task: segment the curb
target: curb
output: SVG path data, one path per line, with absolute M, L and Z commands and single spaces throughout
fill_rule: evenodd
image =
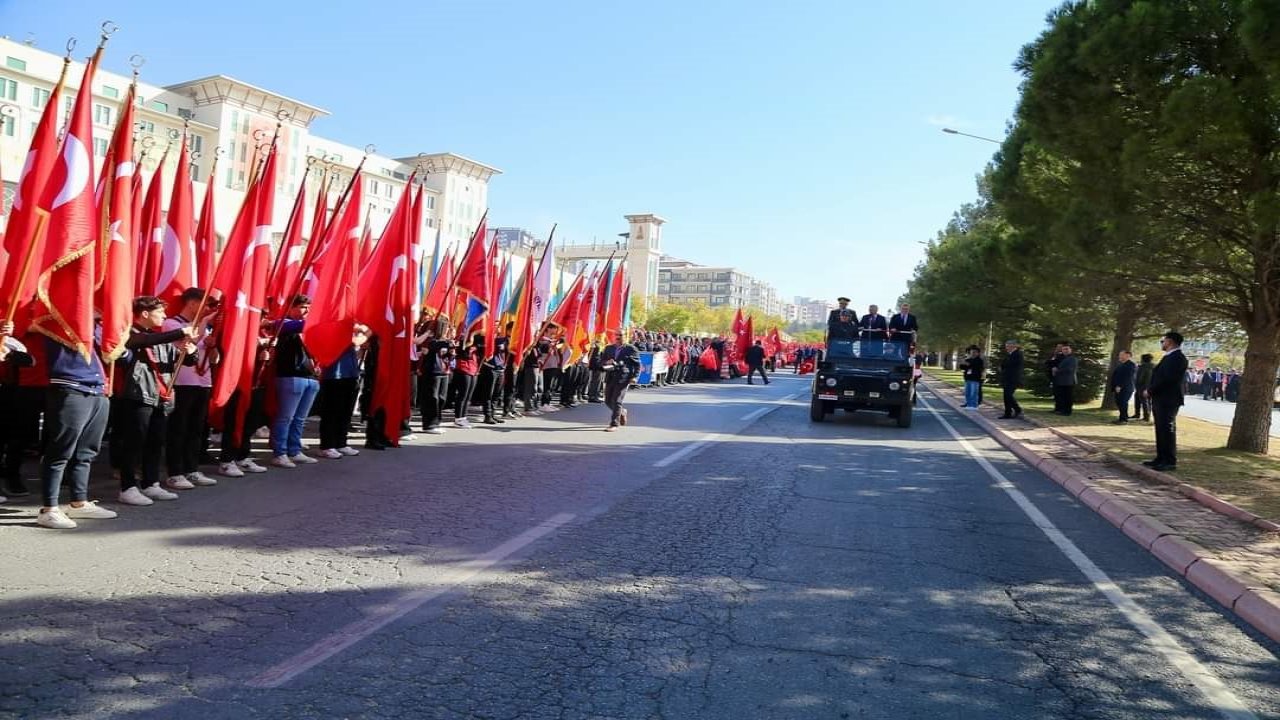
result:
M 1049 431 L 1058 437 L 1074 444 L 1087 452 L 1101 455 L 1110 463 L 1152 482 L 1173 487 L 1180 494 L 1218 513 L 1246 523 L 1264 531 L 1273 532 L 1280 531 L 1280 524 L 1263 518 L 1218 497 L 1204 489 L 1184 482 L 1173 475 L 1149 468 L 1105 450 L 1090 442 L 1077 438 L 1054 427 L 1045 424 L 1037 419 L 1024 416 L 1022 419 Z
M 1012 437 L 990 420 L 976 413 L 965 413 L 963 417 L 969 418 L 1001 445 L 1025 463 L 1053 480 L 1194 586 L 1220 603 L 1262 634 L 1280 643 L 1280 595 L 1248 577 L 1234 574 L 1214 559 L 1209 551 L 1179 535 L 1175 530 L 1142 512 L 1139 508 L 1093 484 L 1090 479 L 1055 458 L 1040 456 Z M 1149 471 L 1165 478 L 1156 481 L 1175 486 L 1180 493 L 1216 511 L 1266 530 L 1276 525 L 1217 498 L 1194 486 L 1186 485 L 1163 473 Z M 936 379 L 925 383 L 937 398 L 955 412 L 960 410 L 960 405 L 934 384 L 941 384 Z M 1093 446 L 1076 440 L 1055 431 L 1059 435 L 1086 449 Z M 1117 464 L 1125 468 L 1125 463 L 1145 470 L 1149 469 L 1121 459 Z M 1252 518 L 1247 520 L 1231 512 L 1227 508 Z M 1209 501 L 1215 501 L 1226 508 L 1213 507 Z M 1104 453 L 1109 461 L 1118 460 L 1108 453 Z M 1188 493 L 1202 494 L 1203 499 Z

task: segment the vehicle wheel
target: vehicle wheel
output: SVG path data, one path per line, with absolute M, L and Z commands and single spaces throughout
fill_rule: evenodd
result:
M 913 404 L 905 404 L 901 406 L 900 405 L 897 416 L 897 423 L 900 428 L 911 428 L 913 412 Z
M 810 414 L 811 422 L 823 422 L 825 419 L 826 409 L 823 401 L 816 397 L 811 398 Z
M 901 406 L 893 406 L 888 409 L 888 416 L 892 419 L 896 419 L 899 417 Z

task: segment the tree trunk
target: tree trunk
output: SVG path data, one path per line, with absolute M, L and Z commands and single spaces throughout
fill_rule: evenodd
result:
M 1230 449 L 1262 454 L 1268 452 L 1277 370 L 1280 365 L 1280 325 L 1269 323 L 1259 327 L 1247 327 L 1248 343 L 1245 352 L 1244 372 L 1241 378 L 1240 392 L 1227 444 Z
M 1123 350 L 1130 350 L 1135 336 L 1138 320 L 1136 303 L 1129 301 L 1121 301 L 1117 306 L 1114 324 L 1113 339 L 1107 373 L 1104 383 L 1109 383 L 1111 371 L 1118 365 L 1119 353 Z M 1104 389 L 1101 406 L 1103 410 L 1117 410 L 1113 388 L 1108 384 L 1104 384 Z

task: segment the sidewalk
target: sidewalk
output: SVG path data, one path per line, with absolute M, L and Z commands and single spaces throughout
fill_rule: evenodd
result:
M 1163 474 L 1151 472 L 1149 478 L 1136 474 L 1135 469 L 1113 462 L 1107 454 L 1029 420 L 996 420 L 1001 412 L 985 402 L 978 411 L 962 411 L 1013 453 L 1060 484 L 1196 586 L 1274 640 L 1280 641 L 1280 534 L 1270 522 L 1241 519 L 1252 516 L 1203 492 L 1194 499 L 1186 493 L 1197 490 L 1165 475 L 1173 484 L 1153 480 Z M 925 385 L 947 404 L 958 411 L 963 403 L 963 390 L 929 377 Z

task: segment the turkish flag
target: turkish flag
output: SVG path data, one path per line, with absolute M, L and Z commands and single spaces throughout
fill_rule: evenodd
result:
M 137 256 L 136 292 L 140 295 L 155 295 L 160 274 L 160 266 L 163 254 L 164 230 L 161 217 L 162 211 L 162 178 L 166 152 L 152 175 L 143 204 Z
M 106 205 L 107 230 L 99 235 L 98 307 L 102 318 L 101 350 L 106 361 L 113 362 L 122 354 L 133 321 L 132 304 L 135 277 L 134 236 L 132 221 L 134 180 L 137 171 L 133 159 L 133 126 L 136 83 L 130 86 L 121 107 L 121 116 L 115 130 L 103 168 L 104 175 L 108 178 Z
M 62 73 L 46 103 L 36 128 L 19 178 L 5 228 L 4 243 L 0 247 L 0 310 L 4 310 L 6 318 L 14 318 L 17 310 L 26 306 L 34 299 L 47 230 L 47 214 L 44 218 L 45 228 L 38 234 L 32 235 L 41 223 L 37 221 L 38 214 L 44 213 L 38 206 L 59 158 L 59 118 L 62 111 L 62 93 L 69 64 L 68 59 L 63 66 Z M 24 328 L 18 327 L 15 335 L 22 336 Z M 29 254 L 31 258 L 30 264 L 25 263 Z
M 88 358 L 93 351 L 94 325 L 93 307 L 95 276 L 95 245 L 101 228 L 95 205 L 93 177 L 94 169 L 91 111 L 93 102 L 92 86 L 97 60 L 96 56 L 87 63 L 57 166 L 44 189 L 40 208 L 49 213 L 47 237 L 42 256 L 32 328 Z
M 197 258 L 198 286 L 208 290 L 216 271 L 217 255 L 216 215 L 214 207 L 214 170 L 211 169 L 202 204 L 202 208 L 195 235 Z M 216 170 L 216 158 L 213 166 Z
M 577 275 L 573 283 L 565 294 L 565 298 L 556 309 L 549 320 L 562 328 L 567 336 L 571 331 L 578 321 L 580 309 L 584 295 L 584 279 L 581 275 Z
M 405 191 L 397 204 L 369 263 L 362 271 L 359 278 L 356 317 L 369 326 L 379 339 L 379 352 L 370 409 L 371 415 L 381 409 L 385 414 L 384 427 L 393 444 L 398 444 L 399 428 L 410 413 L 410 358 L 413 336 L 413 285 L 417 279 L 411 273 L 413 232 L 410 226 L 412 217 L 410 193 Z
M 735 345 L 736 359 L 743 359 L 747 350 L 753 344 L 753 317 L 748 316 L 742 324 L 741 329 L 737 335 Z
M 216 409 L 223 409 L 234 393 L 240 391 L 236 419 L 229 425 L 235 429 L 232 440 L 238 440 L 252 389 L 258 342 L 272 258 L 272 212 L 276 182 L 277 155 L 274 146 L 269 150 L 261 173 L 248 192 L 230 234 L 210 288 L 222 293 L 223 302 L 220 347 L 223 356 L 215 371 L 211 405 Z
M 302 335 L 304 344 L 318 365 L 324 367 L 333 364 L 351 346 L 354 329 L 358 273 L 360 225 L 359 219 L 362 197 L 357 184 L 339 219 L 336 229 L 317 260 L 314 288 L 310 293 L 312 304 Z
M 608 303 L 605 316 L 604 331 L 608 340 L 613 341 L 621 333 L 626 300 L 626 288 L 625 261 L 620 262 L 611 285 Z
M 189 288 L 196 286 L 197 266 L 193 213 L 193 193 L 190 164 L 185 133 L 181 145 L 168 212 L 166 216 L 160 251 L 159 273 L 156 283 L 155 295 L 168 304 L 169 312 L 175 314 L 179 308 L 181 294 Z
M 311 294 L 314 290 L 315 274 L 308 272 L 307 278 L 299 283 L 305 256 L 315 254 L 304 247 L 303 229 L 306 199 L 304 181 L 299 188 L 287 222 L 282 242 L 272 272 L 268 290 L 269 312 L 270 317 L 283 317 L 292 302 L 292 295 L 297 295 L 301 286 L 303 294 Z M 313 236 L 310 242 L 314 247 L 323 244 L 322 238 Z

